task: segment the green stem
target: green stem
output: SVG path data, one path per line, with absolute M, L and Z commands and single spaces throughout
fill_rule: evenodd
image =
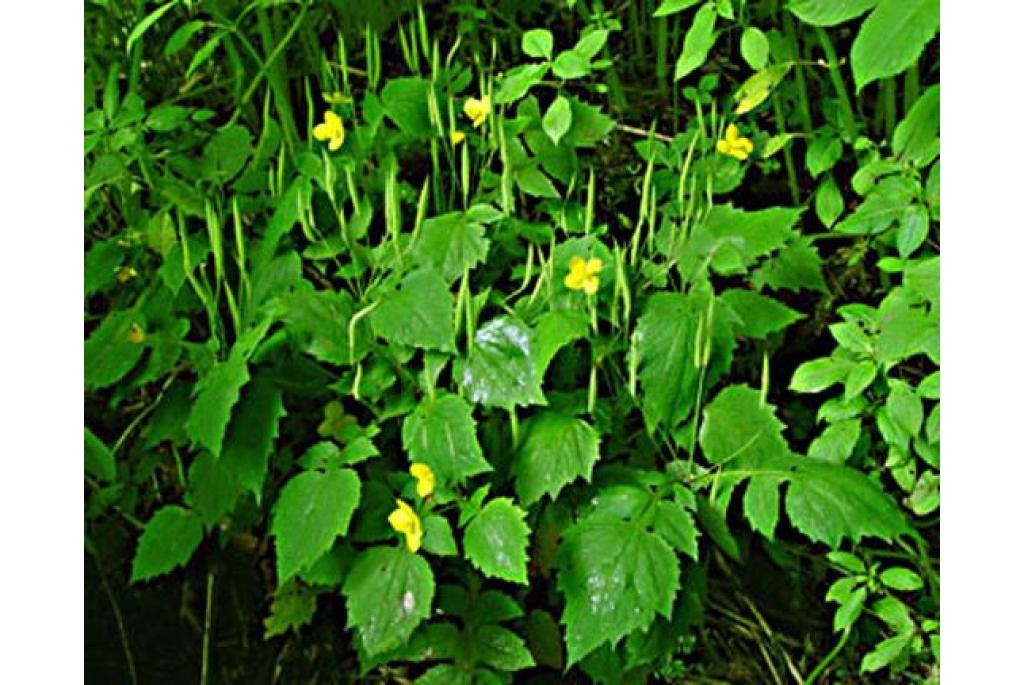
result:
M 790 145 L 783 146 L 783 154 L 787 175 L 787 180 L 792 200 L 795 206 L 800 203 L 800 188 L 794 159 Z M 772 102 L 777 125 L 779 129 L 779 133 L 782 134 L 786 131 L 786 124 L 779 98 L 773 98 Z
M 796 65 L 794 69 L 797 85 L 797 113 L 803 132 L 810 133 L 813 128 L 811 113 L 807 91 L 806 80 L 799 47 L 799 42 L 792 17 L 789 11 L 784 11 L 782 14 L 785 36 L 790 45 Z
M 207 685 L 209 661 L 209 653 L 210 637 L 212 621 L 212 602 L 214 586 L 214 576 L 212 572 L 208 572 L 207 577 L 207 588 L 203 639 L 202 646 L 202 657 L 200 685 Z
M 885 128 L 884 129 L 884 138 L 887 140 L 891 138 L 896 124 L 897 110 L 896 85 L 895 78 L 891 77 L 883 80 L 881 89 L 885 116 L 884 117 Z
M 812 685 L 817 677 L 822 674 L 825 670 L 839 654 L 849 638 L 850 633 L 850 629 L 846 628 L 838 641 L 831 651 L 826 655 L 808 675 L 804 680 L 805 685 Z
M 916 101 L 919 95 L 919 73 L 917 64 L 915 62 L 907 71 L 904 78 L 904 115 L 907 113 Z
M 855 140 L 857 133 L 856 122 L 853 110 L 840 69 L 834 46 L 826 31 L 820 27 L 815 28 L 817 37 L 825 54 L 829 67 L 829 75 L 840 105 L 840 113 L 844 139 L 848 142 Z

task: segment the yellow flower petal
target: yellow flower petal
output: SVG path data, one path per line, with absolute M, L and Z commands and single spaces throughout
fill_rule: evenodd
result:
M 418 494 L 422 499 L 430 496 L 434 490 L 436 483 L 435 475 L 427 464 L 423 463 L 413 463 L 410 467 L 409 472 L 417 481 L 416 489 Z
M 410 506 L 400 499 L 396 499 L 396 509 L 388 517 L 388 522 L 395 531 L 405 534 L 406 545 L 410 552 L 416 553 L 421 545 L 423 532 L 420 520 L 417 514 Z
M 453 130 L 450 134 L 450 138 L 452 146 L 456 146 L 465 140 L 466 134 L 459 130 Z
M 342 145 L 344 141 L 344 134 L 342 131 L 341 135 L 331 138 L 331 139 L 328 145 L 328 149 L 333 152 L 338 150 Z
M 737 140 L 734 146 L 737 150 L 740 150 L 748 154 L 752 152 L 754 148 L 753 142 L 748 138 L 741 138 Z
M 584 292 L 588 295 L 594 295 L 598 291 L 599 285 L 599 281 L 596 276 L 592 276 L 587 278 L 584 282 L 583 287 Z
M 331 139 L 331 128 L 325 123 L 321 123 L 314 126 L 313 131 L 313 137 L 318 141 L 325 141 Z
M 601 272 L 603 267 L 603 263 L 601 259 L 593 258 L 588 260 L 585 267 L 585 270 L 588 275 L 595 275 Z
M 485 121 L 491 110 L 490 99 L 490 95 L 484 95 L 481 99 L 471 98 L 467 99 L 464 104 L 463 111 L 471 120 L 474 128 L 479 128 Z
M 716 147 L 719 152 L 723 154 L 730 154 L 731 147 L 724 138 L 723 140 L 717 140 Z
M 727 127 L 725 134 L 725 140 L 730 144 L 735 142 L 739 137 L 739 133 L 738 126 L 734 123 L 730 123 Z

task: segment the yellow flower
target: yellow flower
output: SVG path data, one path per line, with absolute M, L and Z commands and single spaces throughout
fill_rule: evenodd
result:
M 127 340 L 134 344 L 141 344 L 145 339 L 145 332 L 139 324 L 133 323 L 130 328 L 127 335 Z
M 453 147 L 458 145 L 465 140 L 466 134 L 460 130 L 453 130 L 450 134 L 451 143 Z
M 738 127 L 734 124 L 729 124 L 725 133 L 725 137 L 717 142 L 717 148 L 719 152 L 733 157 L 742 161 L 746 159 L 753 150 L 754 146 L 751 140 L 745 137 L 740 137 Z
M 413 463 L 410 467 L 409 472 L 417 481 L 416 489 L 418 495 L 422 498 L 426 498 L 431 495 L 434 490 L 436 482 L 435 475 L 427 464 L 423 463 Z
M 410 552 L 416 553 L 421 545 L 423 533 L 420 518 L 412 508 L 400 499 L 396 499 L 397 508 L 389 515 L 388 520 L 393 529 L 405 535 L 406 545 Z
M 485 94 L 481 99 L 471 98 L 467 99 L 463 108 L 464 113 L 471 119 L 474 128 L 479 128 L 487 118 L 491 111 L 490 96 Z
M 341 118 L 331 110 L 327 110 L 324 114 L 324 121 L 313 128 L 313 135 L 315 139 L 322 142 L 329 141 L 328 148 L 331 151 L 336 151 L 341 147 L 344 141 L 345 134 Z
M 121 283 L 126 283 L 138 276 L 137 270 L 130 266 L 121 266 L 116 269 L 116 278 Z
M 602 260 L 595 258 L 585 260 L 575 255 L 570 261 L 570 270 L 564 280 L 566 287 L 573 290 L 582 290 L 589 295 L 595 294 L 599 286 L 599 280 L 597 275 L 603 268 Z

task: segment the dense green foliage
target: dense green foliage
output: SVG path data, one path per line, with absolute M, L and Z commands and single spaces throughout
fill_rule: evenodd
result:
M 87 651 L 87 671 L 100 682 L 206 682 L 627 683 L 658 682 L 939 682 L 939 143 L 938 0 L 662 0 L 602 4 L 600 0 L 401 1 L 171 0 L 86 2 L 85 111 L 85 446 L 87 593 L 97 596 L 86 630 L 118 636 Z M 157 639 L 149 624 L 182 625 Z

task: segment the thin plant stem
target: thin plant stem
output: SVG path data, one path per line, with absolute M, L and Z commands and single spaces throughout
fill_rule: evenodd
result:
M 840 69 L 840 66 L 833 43 L 825 30 L 817 26 L 814 31 L 825 54 L 828 65 L 830 79 L 839 102 L 841 122 L 843 130 L 843 137 L 849 142 L 855 140 L 857 132 L 855 116 Z

